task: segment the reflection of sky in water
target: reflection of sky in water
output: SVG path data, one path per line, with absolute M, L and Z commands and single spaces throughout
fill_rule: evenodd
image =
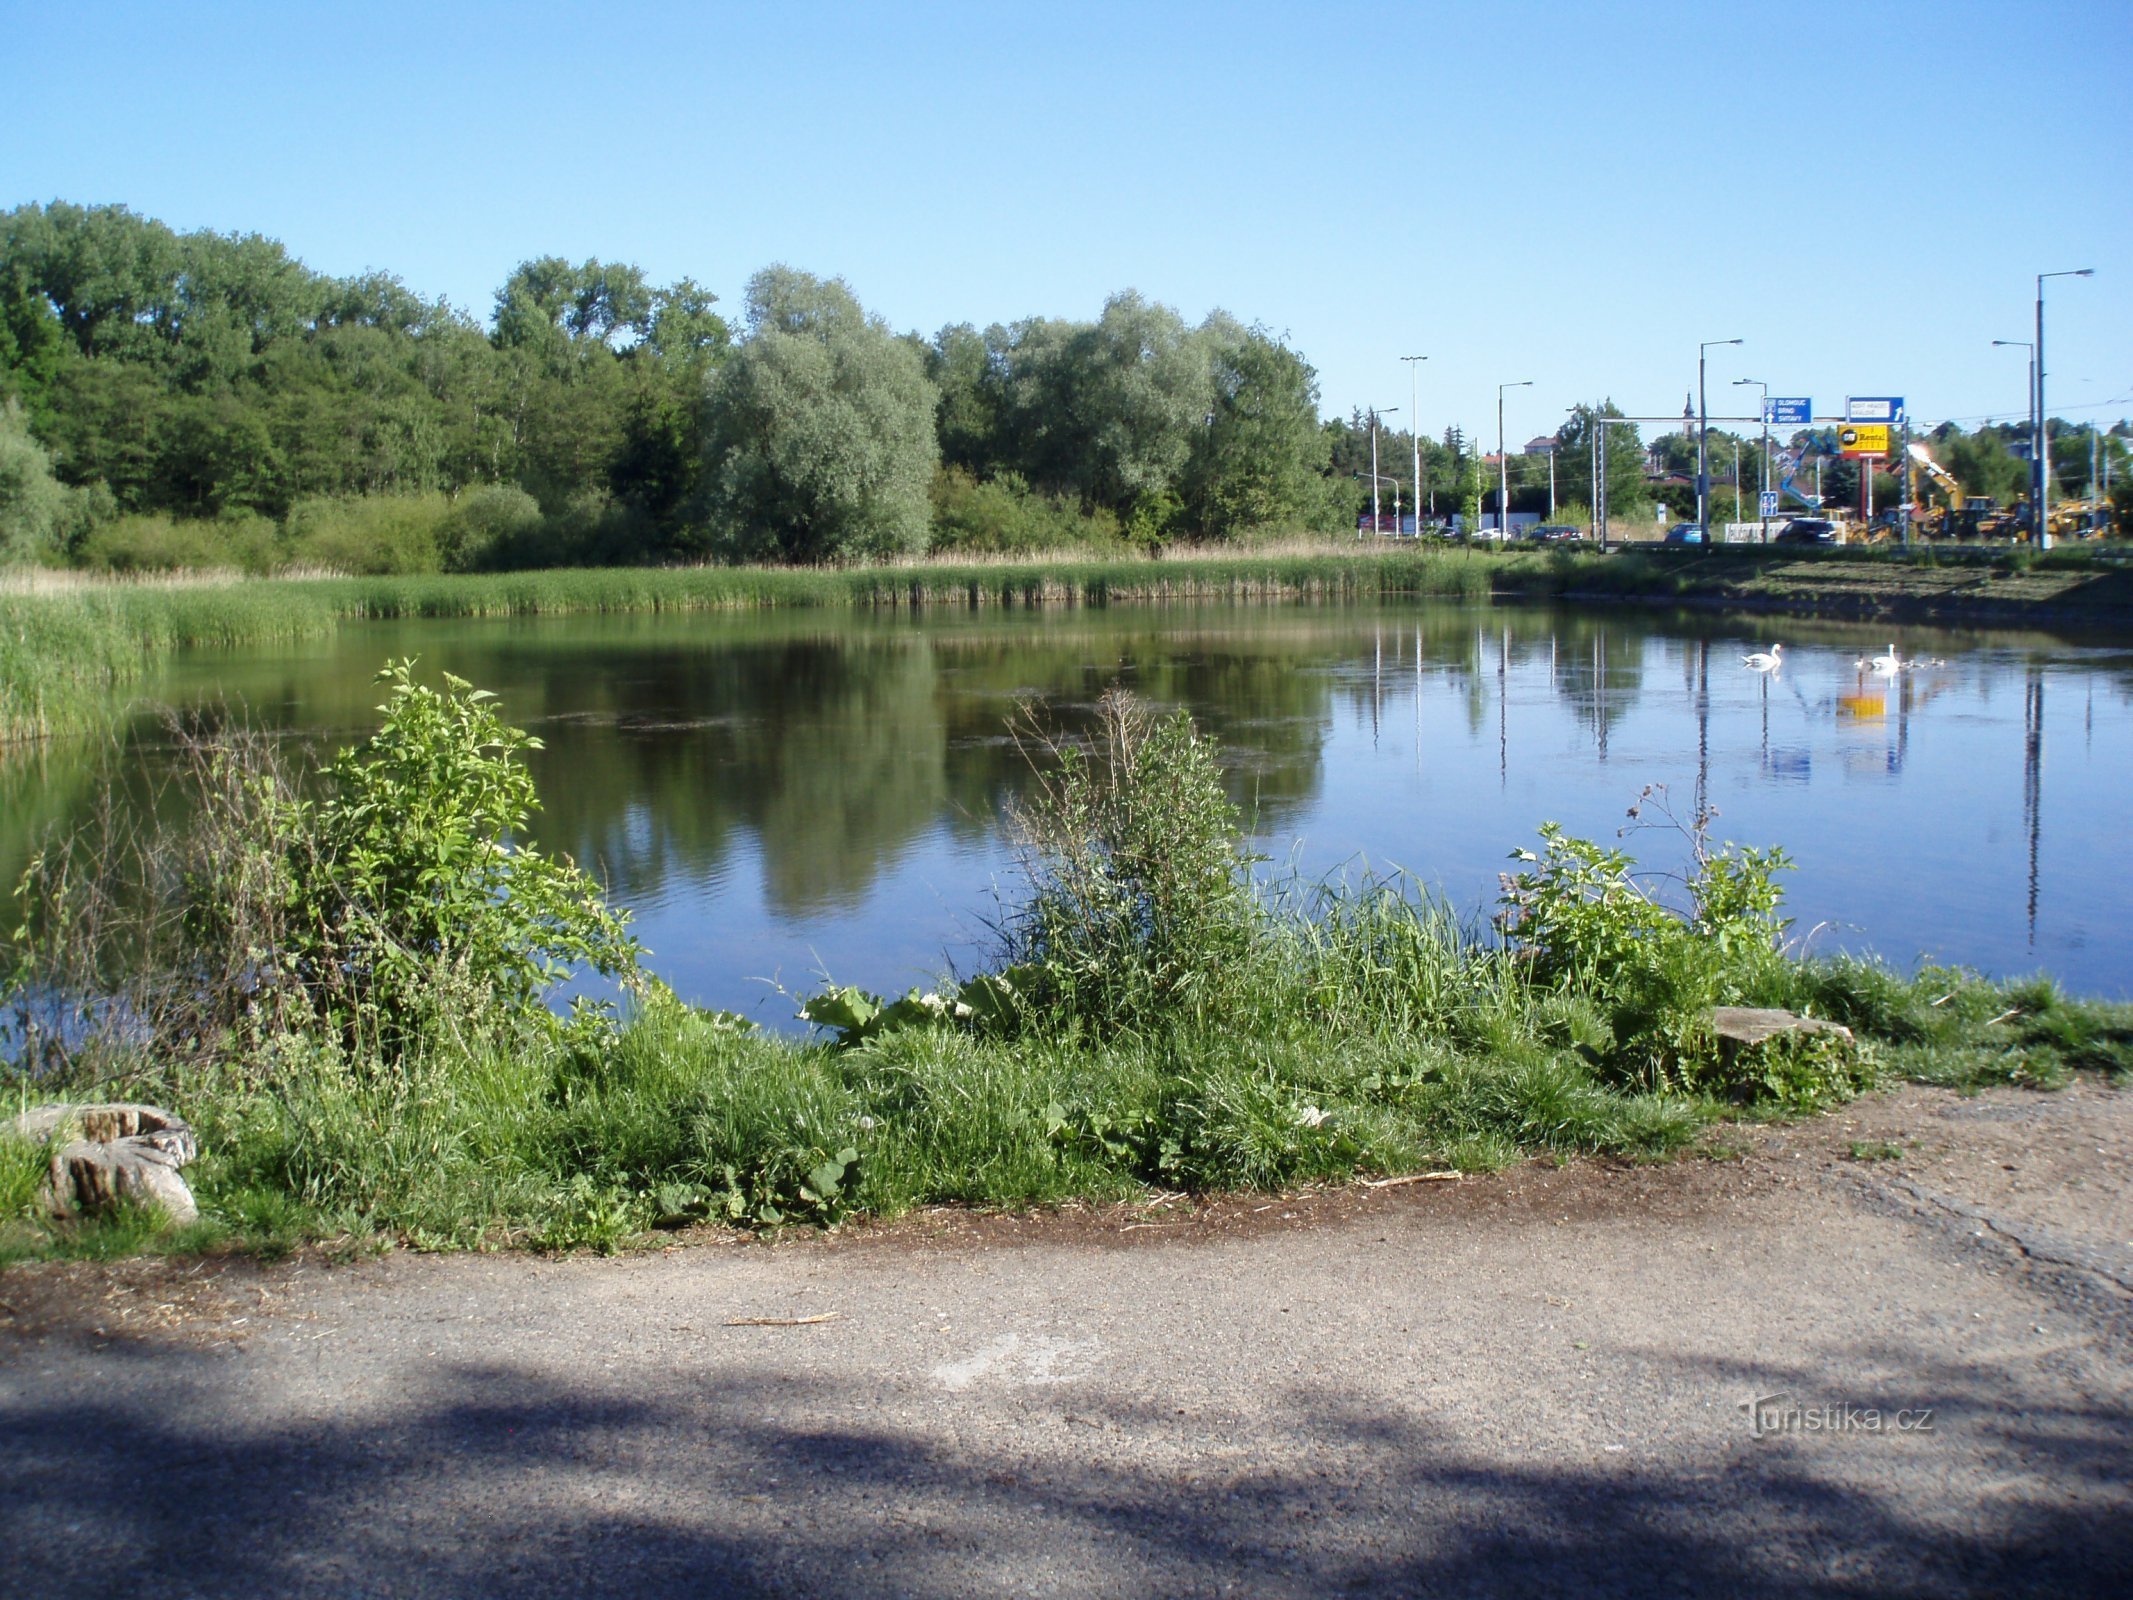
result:
M 1644 786 L 1663 783 L 1684 820 L 1703 796 L 1717 811 L 1715 837 L 1783 845 L 1797 859 L 1788 908 L 1817 946 L 1967 962 L 2002 975 L 2046 968 L 2078 992 L 2128 995 L 2125 920 L 2133 857 L 2120 820 L 2132 721 L 2133 654 L 2021 636 L 1899 636 L 1903 652 L 1947 658 L 1889 682 L 1854 667 L 1888 643 L 1888 631 L 1779 620 L 1751 629 L 1701 618 L 1668 624 L 1620 612 L 1123 608 L 1105 611 L 907 617 L 632 618 L 366 628 L 274 658 L 190 658 L 163 692 L 178 699 L 219 691 L 339 744 L 370 719 L 369 673 L 387 653 L 422 652 L 424 671 L 452 670 L 502 694 L 507 715 L 541 733 L 542 840 L 596 863 L 635 912 L 655 969 L 689 999 L 776 1021 L 792 1009 L 761 978 L 806 991 L 828 977 L 892 992 L 975 962 L 1017 874 L 995 818 L 1027 774 L 1002 725 L 1019 698 L 1085 708 L 1114 679 L 1189 708 L 1223 739 L 1232 783 L 1277 871 L 1407 870 L 1468 914 L 1490 909 L 1506 859 L 1544 820 L 1610 842 Z M 1645 831 L 1630 843 L 1654 867 L 1680 868 L 1680 838 Z M 1782 671 L 1764 676 L 1740 661 L 1775 637 L 1786 642 Z

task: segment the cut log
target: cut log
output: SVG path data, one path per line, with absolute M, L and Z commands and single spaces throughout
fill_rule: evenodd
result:
M 198 1207 L 178 1170 L 195 1158 L 198 1146 L 187 1123 L 163 1108 L 133 1103 L 48 1104 L 27 1110 L 4 1125 L 5 1134 L 32 1143 L 57 1145 L 49 1161 L 42 1199 L 53 1216 L 99 1215 L 127 1202 L 159 1210 L 173 1223 L 196 1221 Z

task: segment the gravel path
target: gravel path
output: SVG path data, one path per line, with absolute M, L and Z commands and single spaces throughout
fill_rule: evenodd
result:
M 1007 1221 L 941 1213 L 891 1228 L 764 1244 L 711 1240 L 618 1260 L 398 1256 L 362 1265 L 31 1267 L 0 1276 L 0 1543 L 11 1593 L 348 1596 L 692 1595 L 2133 1594 L 2133 1096 L 2087 1085 L 2061 1094 L 1960 1097 L 1913 1089 L 1804 1126 L 1739 1131 L 1742 1159 L 1647 1167 L 1533 1164 L 1496 1178 Z

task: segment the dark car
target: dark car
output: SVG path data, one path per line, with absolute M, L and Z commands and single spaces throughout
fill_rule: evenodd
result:
M 1573 525 L 1561 524 L 1541 524 L 1529 529 L 1526 536 L 1530 542 L 1549 543 L 1564 543 L 1578 541 L 1583 538 L 1582 530 Z
M 1705 541 L 1703 529 L 1697 522 L 1680 522 L 1670 528 L 1664 538 L 1664 543 L 1671 545 L 1702 545 Z
M 1841 539 L 1835 524 L 1825 519 L 1795 518 L 1788 522 L 1772 539 L 1773 544 L 1832 546 L 1840 543 Z

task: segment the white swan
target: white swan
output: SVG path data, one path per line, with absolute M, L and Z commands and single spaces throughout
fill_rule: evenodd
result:
M 1743 664 L 1752 670 L 1760 672 L 1772 672 L 1779 669 L 1782 644 L 1773 644 L 1769 651 L 1752 653 L 1743 657 Z
M 1858 664 L 1868 667 L 1875 673 L 1886 676 L 1892 676 L 1901 671 L 1906 664 L 1900 658 L 1892 641 L 1886 654 Z

